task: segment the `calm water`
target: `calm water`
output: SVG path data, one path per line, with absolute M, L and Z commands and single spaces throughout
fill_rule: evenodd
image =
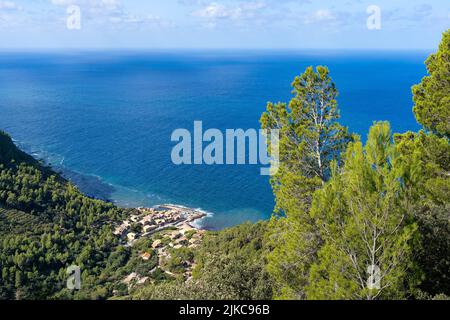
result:
M 171 132 L 178 128 L 192 129 L 194 120 L 201 120 L 206 128 L 259 128 L 258 120 L 268 101 L 287 101 L 290 97 L 290 82 L 309 65 L 328 65 L 341 94 L 339 100 L 343 123 L 364 137 L 374 120 L 390 120 L 395 131 L 400 132 L 418 128 L 413 116 L 410 87 L 421 80 L 425 73 L 424 61 L 429 52 L 333 52 L 329 51 L 305 52 L 163 52 L 141 53 L 108 52 L 84 53 L 0 53 L 0 128 L 10 133 L 25 150 L 64 170 L 87 193 L 109 198 L 123 206 L 148 206 L 163 203 L 172 203 L 201 208 L 215 214 L 203 223 L 210 228 L 221 228 L 249 220 L 254 221 L 269 217 L 273 207 L 273 198 L 267 177 L 259 176 L 259 166 L 176 166 L 171 163 L 171 150 L 174 145 L 170 140 Z

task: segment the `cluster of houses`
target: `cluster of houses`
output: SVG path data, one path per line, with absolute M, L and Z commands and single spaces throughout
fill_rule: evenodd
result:
M 154 240 L 152 244 L 152 249 L 157 252 L 159 264 L 163 265 L 165 261 L 171 258 L 170 249 L 180 249 L 184 247 L 194 249 L 200 245 L 204 235 L 206 231 L 193 229 L 188 225 L 186 224 L 179 227 L 181 228 L 167 233 L 166 233 L 163 238 Z M 186 267 L 186 278 L 190 277 L 193 265 L 189 263 Z M 147 252 L 141 253 L 141 258 L 146 261 L 152 256 Z M 165 272 L 171 274 L 167 269 Z
M 197 228 L 192 225 L 193 221 L 203 218 L 205 214 L 192 209 L 171 205 L 164 205 L 153 208 L 137 208 L 130 217 L 126 220 L 113 231 L 115 235 L 121 237 L 128 246 L 132 246 L 137 239 L 145 237 L 154 238 L 147 252 L 141 252 L 140 257 L 143 261 L 147 261 L 152 258 L 152 251 L 157 253 L 158 259 L 158 266 L 163 272 L 175 276 L 169 271 L 162 267 L 171 257 L 171 249 L 195 248 L 201 244 L 205 231 Z M 147 281 L 149 277 L 133 272 L 121 281 L 130 287 L 136 285 L 142 284 Z M 185 279 L 191 278 L 194 266 L 191 262 L 187 262 L 184 274 Z M 156 267 L 152 270 L 149 270 L 149 274 L 156 270 Z M 159 232 L 157 237 L 152 236 Z
M 163 266 L 166 261 L 171 258 L 170 249 L 179 249 L 183 247 L 194 248 L 200 245 L 200 244 L 206 231 L 192 228 L 189 224 L 181 224 L 177 230 L 169 231 L 165 233 L 163 238 L 154 240 L 151 246 L 151 249 L 155 250 L 158 256 L 158 267 L 160 267 L 162 271 L 172 276 L 177 276 L 168 270 L 164 270 Z M 121 281 L 130 288 L 135 286 L 144 284 L 150 277 L 140 275 L 136 272 L 132 272 Z M 187 281 L 192 278 L 192 271 L 195 266 L 192 262 L 186 262 L 185 270 L 183 274 L 185 280 Z M 153 255 L 149 252 L 142 252 L 139 257 L 144 261 L 148 261 Z M 155 267 L 153 270 L 149 270 L 149 274 L 156 270 Z
M 129 219 L 125 221 L 114 230 L 114 234 L 127 240 L 130 245 L 131 243 L 139 237 L 146 236 L 170 227 L 174 227 L 181 224 L 186 223 L 188 224 L 196 220 L 203 218 L 206 214 L 190 209 L 172 205 L 165 205 L 152 208 L 140 208 L 136 209 L 136 213 L 131 215 Z
M 164 246 L 164 238 L 162 239 L 155 240 L 152 245 L 153 249 L 161 251 L 167 248 L 171 248 L 178 249 L 183 247 L 194 248 L 198 246 L 203 236 L 204 232 L 203 230 L 195 230 L 194 233 L 189 236 L 187 236 L 188 231 L 194 230 L 187 225 L 183 225 L 180 229 L 175 230 L 169 233 L 165 237 L 169 240 L 167 246 Z

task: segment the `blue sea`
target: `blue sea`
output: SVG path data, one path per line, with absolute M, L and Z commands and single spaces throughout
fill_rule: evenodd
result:
M 175 144 L 170 140 L 173 130 L 180 128 L 192 129 L 194 120 L 202 120 L 204 129 L 259 128 L 259 119 L 268 102 L 288 101 L 291 96 L 291 81 L 309 65 L 327 65 L 340 92 L 339 103 L 342 117 L 341 122 L 364 138 L 374 120 L 389 120 L 395 132 L 419 129 L 412 113 L 411 86 L 419 82 L 426 73 L 424 62 L 429 52 L 361 51 L 229 51 L 78 52 L 54 52 L 0 53 L 0 129 L 8 132 L 23 149 L 57 168 L 89 195 L 111 200 L 123 207 L 148 206 L 165 203 L 172 203 L 201 209 L 212 214 L 201 223 L 207 229 L 220 229 L 246 221 L 256 221 L 270 217 L 274 204 L 268 177 L 261 176 L 259 165 L 211 166 L 177 166 L 171 163 L 171 150 Z

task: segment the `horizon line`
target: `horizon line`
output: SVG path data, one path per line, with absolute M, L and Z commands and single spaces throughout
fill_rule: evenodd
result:
M 82 48 L 74 48 L 52 47 L 43 48 L 37 47 L 30 48 L 22 47 L 15 48 L 0 48 L 0 52 L 42 52 L 46 51 L 61 52 L 65 52 L 69 51 L 76 52 L 94 52 L 117 51 L 140 52 L 163 51 L 435 51 L 437 48 L 393 48 L 389 47 L 385 48 L 360 48 L 356 47 L 350 48 L 316 48 L 312 47 L 308 48 L 264 48 L 260 47 L 250 48 L 237 48 L 229 47 L 231 48 L 220 47 L 216 48 L 212 47 L 182 48 L 183 47 L 163 47 L 147 48 L 143 47 L 139 48 L 126 48 L 113 47 L 95 48 L 90 47 Z

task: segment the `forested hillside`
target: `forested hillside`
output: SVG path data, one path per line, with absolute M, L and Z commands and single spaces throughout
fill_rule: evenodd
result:
M 157 234 L 153 237 L 140 239 L 131 247 L 120 242 L 120 238 L 113 235 L 114 227 L 131 214 L 131 210 L 120 209 L 109 203 L 89 198 L 80 193 L 77 188 L 57 174 L 17 148 L 6 133 L 0 131 L 0 263 L 1 267 L 0 284 L 0 299 L 165 299 L 194 298 L 213 299 L 270 299 L 272 295 L 263 257 L 263 237 L 266 223 L 248 224 L 220 232 L 207 234 L 200 248 L 196 250 L 185 248 L 171 251 L 171 257 L 166 263 L 171 275 L 158 268 L 159 262 L 151 246 L 153 241 L 164 236 Z M 68 290 L 65 285 L 68 278 L 67 269 L 72 265 L 80 266 L 82 273 L 80 290 Z M 185 260 L 196 260 L 193 281 L 186 282 L 183 276 Z M 131 274 L 149 278 L 146 286 L 126 285 L 123 280 Z M 150 259 L 144 260 L 140 257 L 143 252 L 150 252 Z
M 7 134 L 0 132 L 0 263 L 1 267 L 0 284 L 0 299 L 39 299 L 57 297 L 70 297 L 71 293 L 63 291 L 66 286 L 66 268 L 73 264 L 80 266 L 83 271 L 83 290 L 76 293 L 79 297 L 94 298 L 108 296 L 108 280 L 99 277 L 108 264 L 107 258 L 117 245 L 117 240 L 112 233 L 112 223 L 122 217 L 126 212 L 107 203 L 91 199 L 83 195 L 73 186 L 58 175 L 18 149 Z
M 264 239 L 267 223 L 262 222 L 255 224 L 247 223 L 228 229 L 207 234 L 201 246 L 194 252 L 196 265 L 193 274 L 193 278 L 188 281 L 184 281 L 179 279 L 147 285 L 132 292 L 130 298 L 148 300 L 156 299 L 161 300 L 175 299 L 216 300 L 270 300 L 273 294 L 271 280 L 266 269 Z

